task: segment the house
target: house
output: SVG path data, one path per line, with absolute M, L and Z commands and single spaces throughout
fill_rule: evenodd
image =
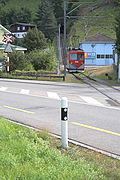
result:
M 3 54 L 6 47 L 6 43 L 3 41 L 5 33 L 6 35 L 10 35 L 11 34 L 12 36 L 12 33 L 0 24 L 0 55 L 2 52 Z M 11 44 L 11 48 L 14 50 L 21 51 L 25 51 L 28 49 L 23 47 L 22 47 Z
M 10 31 L 11 31 L 13 35 L 15 35 L 16 38 L 24 38 L 24 37 L 28 30 L 37 27 L 35 25 L 31 24 L 21 23 L 17 22 L 13 24 L 10 26 Z
M 111 38 L 101 34 L 98 33 L 96 34 L 86 38 L 85 40 L 80 43 L 79 42 L 79 47 L 85 51 L 85 65 L 88 66 L 94 65 L 98 66 L 102 66 L 116 64 L 117 62 L 117 54 L 115 54 L 115 40 L 114 40 Z
M 5 36 L 9 35 L 8 36 L 11 35 L 12 35 L 11 32 L 4 27 L 0 24 L 0 63 L 1 61 L 0 66 L 0 70 L 2 66 L 2 61 L 5 61 L 3 60 L 7 58 L 7 53 L 5 53 L 6 47 L 7 47 L 7 43 L 5 42 L 4 41 L 4 35 L 7 35 Z M 11 48 L 13 52 L 15 50 L 16 51 L 20 51 L 24 53 L 25 50 L 26 52 L 27 48 L 22 47 L 11 44 L 10 43 L 10 47 L 9 45 L 11 51 Z

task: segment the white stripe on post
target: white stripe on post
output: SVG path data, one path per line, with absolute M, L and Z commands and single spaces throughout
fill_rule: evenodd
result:
M 66 97 L 62 97 L 61 102 L 61 133 L 62 147 L 64 148 L 68 148 L 68 101 Z

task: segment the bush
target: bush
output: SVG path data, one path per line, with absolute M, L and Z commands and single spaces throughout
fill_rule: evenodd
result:
M 53 48 L 49 49 L 43 50 L 38 49 L 34 50 L 31 52 L 30 52 L 29 57 L 29 61 L 31 61 L 32 65 L 33 63 L 34 69 L 38 71 L 39 70 L 46 70 L 50 71 L 55 69 L 56 68 L 57 60 L 55 52 Z
M 34 69 L 32 64 L 28 61 L 26 55 L 24 53 L 15 51 L 11 54 L 10 59 L 10 71 L 21 70 L 33 70 Z

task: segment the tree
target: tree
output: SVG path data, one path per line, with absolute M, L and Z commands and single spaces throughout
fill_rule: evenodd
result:
M 49 39 L 54 40 L 52 39 L 56 36 L 56 32 L 57 24 L 56 19 L 53 11 L 53 7 L 49 1 L 50 0 L 42 0 L 40 5 L 39 6 L 36 16 L 35 23 L 36 21 L 37 27 L 45 34 L 45 38 L 46 37 Z
M 9 0 L 0 0 L 0 4 L 1 3 L 4 5 L 6 5 Z
M 4 26 L 12 24 L 16 22 L 22 22 L 29 23 L 31 20 L 32 14 L 31 16 L 31 11 L 29 9 L 25 8 L 21 8 L 16 10 L 14 9 L 9 9 L 5 10 L 4 8 L 0 7 L 1 12 L 0 13 L 0 23 Z
M 21 7 L 17 13 L 17 17 L 15 18 L 17 18 L 17 22 L 28 23 L 30 23 L 32 18 L 32 14 L 30 10 L 28 8 L 24 7 L 22 7 L 22 9 Z
M 47 48 L 47 40 L 42 32 L 37 29 L 38 28 L 34 28 L 34 29 L 29 30 L 27 34 L 25 36 L 22 43 L 23 43 L 23 47 L 24 45 L 28 50 L 29 51 L 36 49 L 43 49 Z
M 64 11 L 64 7 L 63 9 L 64 5 L 64 0 L 59 1 L 61 0 L 50 0 L 53 5 L 55 16 L 57 18 L 57 22 L 59 22 L 63 21 Z
M 113 2 L 116 6 L 120 6 L 120 0 L 112 0 Z
M 11 9 L 6 11 L 4 8 L 1 12 L 0 17 L 1 24 L 4 26 L 12 24 L 14 22 L 16 22 L 16 17 L 17 15 L 15 10 Z

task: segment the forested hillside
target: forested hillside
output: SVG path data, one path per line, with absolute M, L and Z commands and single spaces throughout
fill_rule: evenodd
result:
M 78 43 L 79 41 L 84 39 L 85 37 L 96 33 L 99 32 L 109 36 L 113 38 L 115 38 L 115 17 L 119 7 L 120 0 L 86 0 L 88 1 L 75 0 L 71 1 L 67 0 L 67 12 L 70 12 L 68 17 L 67 20 L 67 31 L 69 42 L 69 43 L 74 44 Z M 52 39 L 56 35 L 58 23 L 63 24 L 63 6 L 64 0 L 34 0 L 36 1 L 30 0 L 0 0 L 0 23 L 4 26 L 8 28 L 10 24 L 17 22 L 33 23 L 36 24 L 39 29 L 45 34 L 47 38 Z M 63 30 L 63 25 L 61 30 L 62 32 Z

